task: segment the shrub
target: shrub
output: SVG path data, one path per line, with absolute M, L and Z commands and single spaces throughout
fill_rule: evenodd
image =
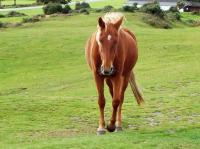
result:
M 78 1 L 75 5 L 75 10 L 80 10 L 81 9 L 81 5 Z
M 99 8 L 94 10 L 96 11 L 94 12 L 97 12 L 98 13 L 103 11 L 104 10 Z
M 32 23 L 40 21 L 40 20 L 38 16 L 32 16 L 34 17 L 27 18 L 23 18 L 22 22 L 25 23 Z
M 168 15 L 167 16 L 170 20 L 175 21 L 180 21 L 181 19 L 181 14 L 178 12 L 170 12 L 166 14 Z
M 96 13 L 97 12 L 105 12 L 103 13 L 108 12 L 115 10 L 113 6 L 109 5 L 106 5 L 108 6 L 104 6 L 103 8 L 94 9 Z M 118 11 L 124 11 L 122 9 L 118 9 Z
M 185 21 L 186 25 L 193 27 L 195 27 L 200 26 L 200 21 L 198 20 L 190 20 L 192 19 L 188 20 Z
M 109 12 L 113 10 L 115 8 L 113 6 L 109 5 L 105 6 L 104 5 L 103 11 L 105 12 Z
M 22 23 L 20 22 L 21 23 L 17 22 L 19 23 L 15 23 L 11 26 L 16 27 L 22 26 Z
M 126 5 L 127 6 L 123 6 L 123 11 L 128 12 L 134 12 L 135 11 L 135 7 Z
M 178 0 L 177 5 L 178 8 L 181 9 L 185 6 L 186 2 L 186 0 Z
M 91 8 L 89 4 L 90 3 L 82 2 L 81 4 L 82 8 Z
M 148 3 L 143 5 L 140 9 L 140 11 L 151 14 L 158 16 L 162 18 L 164 18 L 165 14 L 163 10 L 161 9 L 159 3 L 157 2 L 153 2 L 155 3 Z
M 192 14 L 195 15 L 200 15 L 200 11 L 193 11 Z
M 180 11 L 176 8 L 178 7 L 173 6 L 171 8 L 170 6 L 169 12 L 178 12 Z
M 4 18 L 5 16 L 6 15 L 0 14 L 0 18 Z
M 135 12 L 133 11 L 138 10 L 137 5 L 137 3 L 132 3 L 134 4 L 132 6 L 128 6 L 130 5 L 123 6 L 122 10 L 123 8 L 123 11 L 130 12 Z
M 79 3 L 79 2 L 75 4 L 75 10 L 80 10 L 84 8 L 91 8 L 89 4 L 85 2 Z
M 2 28 L 4 24 L 1 22 L 0 23 L 0 28 Z
M 26 16 L 26 14 L 14 11 L 10 11 L 10 13 L 9 11 L 7 15 L 6 13 L 6 17 L 17 17 Z
M 137 9 L 137 7 L 138 3 L 133 3 L 133 7 Z
M 56 3 L 67 4 L 72 1 L 70 0 L 37 0 L 37 3 L 41 3 L 45 4 L 52 3 Z
M 62 5 L 58 3 L 50 3 L 45 6 L 43 8 L 44 13 L 48 15 L 56 13 L 61 13 L 63 9 L 62 10 Z
M 7 24 L 2 22 L 0 22 L 0 28 L 4 28 L 7 27 Z
M 67 14 L 71 12 L 72 10 L 70 6 L 68 5 L 64 5 L 66 6 L 62 9 L 62 13 Z
M 161 19 L 160 17 L 153 15 L 146 15 L 143 17 L 143 21 L 148 24 L 154 27 L 159 28 L 169 29 L 172 28 L 171 23 L 164 19 Z
M 89 13 L 89 11 L 87 9 L 83 8 L 78 12 L 81 13 L 88 15 Z
M 114 9 L 114 7 L 110 5 L 106 5 L 108 6 L 104 6 L 103 8 L 95 9 L 95 12 L 105 12 L 103 13 L 108 12 L 115 10 Z M 120 11 L 122 11 L 121 9 Z
M 45 15 L 43 14 L 37 14 L 39 15 L 35 15 L 34 17 L 38 17 L 40 19 L 45 17 Z
M 175 12 L 177 13 L 174 13 L 175 19 L 177 20 L 181 20 L 181 14 L 179 12 Z

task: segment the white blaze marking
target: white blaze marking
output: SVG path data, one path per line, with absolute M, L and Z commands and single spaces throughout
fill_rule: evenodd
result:
M 110 41 L 112 37 L 111 35 L 108 35 L 107 39 Z

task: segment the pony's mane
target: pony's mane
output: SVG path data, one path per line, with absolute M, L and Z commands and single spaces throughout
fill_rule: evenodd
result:
M 122 13 L 118 12 L 108 12 L 110 13 L 106 13 L 103 17 L 103 19 L 106 24 L 110 24 L 110 23 L 114 24 L 115 23 L 120 19 L 123 17 L 124 19 L 124 15 Z

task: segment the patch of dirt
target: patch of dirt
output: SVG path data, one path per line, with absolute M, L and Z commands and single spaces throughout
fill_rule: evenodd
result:
M 4 96 L 12 94 L 18 94 L 25 91 L 26 90 L 28 89 L 24 87 L 22 87 L 20 88 L 11 89 L 1 92 L 0 91 L 0 96 Z
M 46 134 L 49 136 L 52 137 L 67 137 L 74 136 L 78 133 L 72 130 L 55 130 L 57 131 L 52 131 Z
M 150 117 L 149 117 L 147 118 L 146 119 L 148 124 L 153 127 L 154 126 L 160 125 L 158 124 L 161 122 L 156 121 L 154 118 Z

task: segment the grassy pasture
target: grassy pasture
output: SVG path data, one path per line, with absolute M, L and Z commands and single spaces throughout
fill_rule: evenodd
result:
M 137 37 L 139 49 L 139 59 L 135 70 L 137 78 L 143 92 L 145 99 L 145 104 L 140 107 L 138 107 L 129 87 L 126 93 L 123 111 L 123 122 L 124 132 L 120 133 L 108 133 L 103 136 L 96 136 L 96 129 L 98 125 L 98 113 L 97 96 L 92 76 L 85 62 L 84 51 L 84 45 L 87 38 L 96 28 L 96 24 L 97 18 L 102 14 L 79 15 L 64 17 L 49 18 L 43 21 L 33 24 L 27 24 L 23 26 L 15 28 L 0 29 L 0 149 L 32 149 L 95 148 L 146 148 L 153 149 L 157 148 L 162 149 L 198 149 L 200 145 L 200 91 L 199 80 L 200 68 L 200 63 L 199 59 L 200 55 L 200 27 L 195 28 L 183 26 L 169 30 L 157 29 L 151 27 L 141 21 L 138 13 L 126 13 L 126 20 L 124 25 L 134 31 Z M 106 87 L 106 122 L 108 122 L 111 114 L 111 100 Z
M 101 3 L 101 1 L 93 3 L 92 1 L 91 6 L 95 7 L 93 8 L 98 7 L 99 9 L 99 6 L 112 5 L 114 4 L 116 7 L 121 7 L 121 5 L 125 2 L 127 1 L 125 0 L 103 0 Z M 19 4 L 31 4 L 36 3 L 36 0 L 16 0 L 16 3 Z M 12 5 L 14 4 L 14 0 L 3 0 L 2 3 L 2 5 Z M 82 0 L 72 0 L 72 2 L 79 2 Z
M 16 0 L 16 4 L 32 4 L 36 2 L 36 0 Z M 2 5 L 13 5 L 14 4 L 14 0 L 2 0 Z

